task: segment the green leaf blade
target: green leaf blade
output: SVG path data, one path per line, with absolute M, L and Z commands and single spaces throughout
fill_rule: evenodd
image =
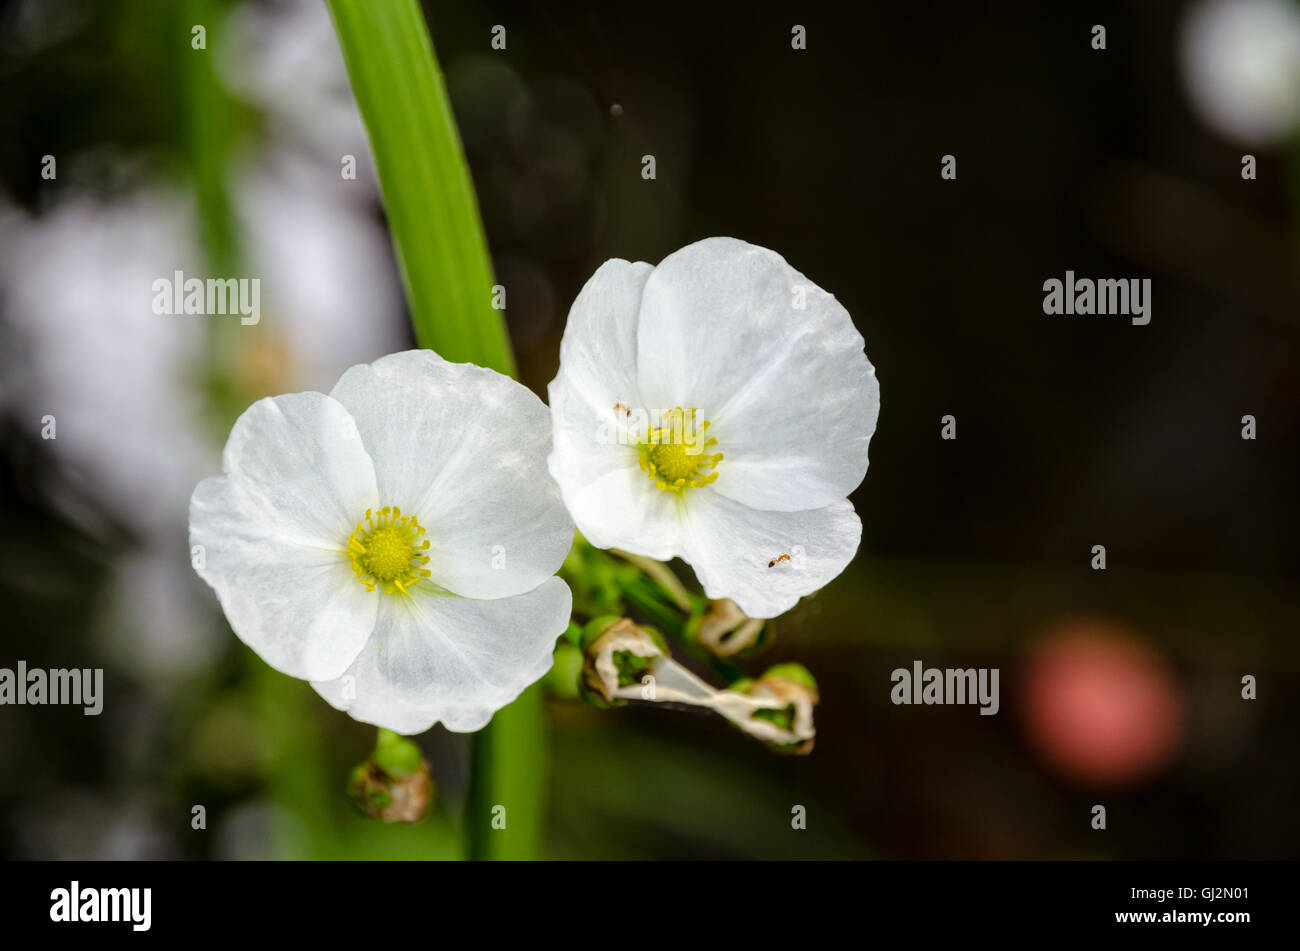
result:
M 502 314 L 492 307 L 492 269 L 470 174 L 424 18 L 416 0 L 328 0 L 353 90 L 367 130 L 419 344 L 454 362 L 470 362 L 513 376 L 515 365 Z M 542 849 L 549 747 L 540 685 L 534 685 L 503 710 L 475 738 L 465 834 L 471 858 L 534 859 Z
M 515 365 L 501 312 L 492 307 L 492 270 L 473 186 L 442 77 L 422 14 L 416 0 L 328 0 L 354 93 L 370 139 L 382 192 L 419 344 L 454 362 L 472 362 L 513 376 Z

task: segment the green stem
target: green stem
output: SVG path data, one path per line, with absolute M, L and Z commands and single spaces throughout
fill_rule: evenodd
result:
M 684 640 L 684 620 L 675 607 L 662 599 L 653 585 L 640 582 L 629 584 L 624 588 L 624 595 L 628 605 L 642 615 L 655 627 L 665 633 Z
M 472 183 L 428 30 L 417 0 L 328 0 L 354 93 L 370 139 L 384 202 L 403 275 L 418 342 L 449 360 L 472 362 L 513 376 L 515 366 L 501 313 L 492 307 L 492 271 Z M 544 805 L 547 748 L 540 689 L 534 686 L 497 714 L 475 740 L 465 829 L 472 858 L 532 858 L 538 854 Z
M 536 858 L 540 853 L 546 804 L 548 738 L 542 706 L 543 691 L 540 683 L 527 688 L 516 701 L 496 713 L 488 727 L 478 733 L 471 751 L 471 776 L 465 831 L 468 857 L 477 860 L 524 860 Z
M 492 305 L 492 269 L 473 187 L 442 77 L 421 10 L 416 0 L 328 0 L 354 93 L 370 139 L 390 228 L 395 242 L 419 343 L 451 361 L 471 362 L 513 375 L 514 363 L 502 316 Z
M 617 549 L 610 549 L 611 553 L 627 561 L 638 568 L 658 583 L 682 611 L 690 614 L 694 610 L 691 597 L 685 587 L 667 564 Z
M 220 41 L 221 11 L 212 0 L 184 0 L 166 13 L 164 32 L 171 36 L 172 55 L 179 57 L 181 121 L 185 154 L 194 190 L 200 245 L 199 249 L 214 274 L 229 278 L 240 272 L 240 256 L 233 209 L 226 179 L 226 165 L 231 143 L 236 140 L 233 104 L 218 80 L 211 51 Z M 204 321 L 205 342 L 200 355 L 204 376 L 209 385 L 223 378 L 229 361 L 232 328 L 224 321 Z M 215 432 L 226 433 L 237 411 L 218 400 L 219 407 L 212 420 Z M 206 26 L 208 49 L 193 50 L 189 32 L 192 25 Z

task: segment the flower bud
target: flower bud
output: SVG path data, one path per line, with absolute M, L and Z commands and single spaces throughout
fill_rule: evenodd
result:
M 562 639 L 557 645 L 553 655 L 553 665 L 546 677 L 547 684 L 557 697 L 567 700 L 579 699 L 584 655 L 574 644 Z
M 391 731 L 380 728 L 375 748 L 367 759 L 355 767 L 350 776 L 347 790 L 350 799 L 363 814 L 387 822 L 419 822 L 434 801 L 435 787 L 430 775 L 429 765 L 414 742 Z

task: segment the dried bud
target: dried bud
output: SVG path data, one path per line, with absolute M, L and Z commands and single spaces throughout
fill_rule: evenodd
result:
M 816 684 L 805 668 L 797 664 L 784 664 L 771 668 L 760 679 L 739 681 L 726 691 L 714 688 L 671 658 L 662 637 L 653 629 L 640 627 L 627 618 L 602 618 L 589 624 L 582 637 L 585 654 L 582 679 L 583 695 L 596 706 L 618 706 L 630 700 L 685 705 L 710 709 L 776 751 L 802 753 L 812 751 L 814 733 L 812 709 L 818 700 Z
M 760 646 L 766 641 L 769 628 L 765 620 L 747 617 L 734 601 L 725 598 L 710 603 L 707 613 L 703 617 L 691 622 L 688 632 L 702 646 L 716 657 L 724 658 L 744 653 Z
M 743 728 L 764 741 L 775 751 L 802 754 L 812 751 L 815 735 L 813 709 L 819 699 L 816 681 L 804 666 L 796 663 L 787 663 L 774 666 L 756 680 L 746 680 L 733 685 L 731 689 L 763 703 L 763 707 L 751 712 L 749 725 Z
M 435 786 L 430 775 L 429 767 L 415 743 L 389 730 L 380 729 L 375 749 L 365 761 L 354 768 L 349 779 L 348 794 L 358 809 L 366 815 L 388 822 L 418 822 L 431 807 L 435 794 Z
M 584 662 L 581 683 L 584 698 L 598 707 L 621 705 L 628 699 L 654 699 L 653 691 L 643 698 L 641 688 L 646 677 L 652 677 L 656 664 L 669 655 L 666 643 L 660 634 L 652 628 L 640 627 L 629 619 L 605 617 L 590 622 L 583 631 Z

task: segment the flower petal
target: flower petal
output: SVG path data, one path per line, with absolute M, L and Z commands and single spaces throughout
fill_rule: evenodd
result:
M 685 508 L 685 559 L 691 564 L 710 599 L 731 598 L 749 617 L 770 618 L 789 610 L 801 597 L 816 591 L 840 574 L 855 555 L 861 537 L 861 524 L 851 504 L 843 498 L 823 508 L 794 512 L 774 512 L 753 509 L 718 494 L 701 492 Z
M 394 505 L 419 518 L 430 543 L 428 569 L 434 582 L 468 598 L 500 598 L 530 591 L 556 572 L 572 544 L 573 525 L 561 501 L 559 490 L 546 468 L 551 426 L 547 408 L 525 387 L 500 374 L 474 365 L 449 363 L 426 349 L 388 355 L 372 364 L 353 367 L 346 372 L 330 394 L 351 411 L 374 463 L 382 505 Z
M 643 288 L 653 269 L 649 264 L 613 259 L 604 263 L 586 283 L 571 308 L 561 347 L 560 370 L 548 389 L 553 425 L 554 446 L 548 466 L 562 491 L 566 505 L 582 533 L 598 548 L 619 547 L 653 558 L 671 557 L 679 532 L 674 500 L 658 490 L 640 468 L 634 438 L 629 439 L 625 430 L 633 410 L 645 410 L 636 385 L 636 326 Z
M 469 732 L 483 728 L 497 710 L 509 703 L 550 668 L 555 642 L 568 624 L 571 606 L 570 590 L 560 579 L 552 578 L 526 594 L 494 600 L 474 600 L 440 592 L 431 585 L 417 585 L 408 597 L 385 597 L 372 637 L 351 667 L 339 679 L 312 685 L 331 705 L 361 721 L 408 734 L 422 732 L 440 720 L 450 731 Z
M 724 455 L 715 487 L 720 493 L 757 508 L 784 511 L 823 507 L 848 495 L 861 481 L 867 469 L 869 442 L 879 414 L 879 388 L 860 335 L 842 305 L 773 252 L 732 238 L 708 238 L 668 255 L 646 282 L 638 327 L 638 381 L 642 399 L 658 408 L 697 407 Z
M 352 418 L 339 403 L 320 393 L 300 393 L 257 401 L 235 423 L 223 454 L 223 476 L 203 480 L 194 491 L 190 505 L 190 538 L 199 575 L 215 590 L 233 631 L 271 666 L 293 676 L 318 679 L 338 676 L 354 660 L 375 624 L 377 597 L 366 593 L 353 573 L 346 552 L 347 539 L 365 510 L 377 504 L 375 474 Z
M 571 408 L 576 411 L 583 406 L 601 421 L 607 420 L 618 402 L 634 408 L 641 401 L 637 388 L 637 324 L 643 290 L 653 268 L 647 263 L 611 259 L 601 265 L 580 291 L 571 308 L 561 344 L 560 372 L 552 386 L 561 385 L 580 398 Z
M 631 457 L 621 466 L 609 466 L 602 475 L 590 482 L 571 480 L 561 481 L 566 505 L 583 535 L 597 548 L 620 548 L 639 555 L 662 560 L 672 558 L 680 544 L 681 522 L 679 511 L 681 499 L 676 493 L 660 491 L 638 465 L 636 451 L 630 447 L 618 447 Z M 591 459 L 591 470 L 598 473 L 606 461 L 595 453 L 568 446 L 568 434 L 557 434 L 553 466 L 560 465 L 559 459 L 580 462 Z

